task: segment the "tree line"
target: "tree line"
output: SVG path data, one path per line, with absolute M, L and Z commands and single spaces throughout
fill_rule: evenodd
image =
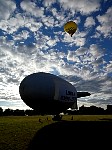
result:
M 66 114 L 70 115 L 74 115 L 77 114 L 75 115 L 82 114 L 93 115 L 112 114 L 112 105 L 107 105 L 107 109 L 106 110 L 100 107 L 93 106 L 87 107 L 86 108 L 83 104 L 80 108 L 79 106 L 79 109 L 72 110 L 68 110 L 65 112 L 63 113 Z M 8 108 L 4 110 L 3 111 L 2 107 L 0 107 L 0 116 L 27 116 L 40 115 L 44 115 L 39 112 L 39 111 L 27 109 L 28 110 L 21 110 L 17 109 L 15 110 Z
M 93 105 L 89 107 L 85 107 L 83 104 L 81 107 L 80 106 L 78 110 L 67 110 L 66 113 L 74 115 L 72 114 L 83 114 L 87 115 L 85 114 L 90 115 L 99 115 L 112 114 L 112 105 L 107 105 L 107 108 L 105 109 L 101 107 L 97 107 Z

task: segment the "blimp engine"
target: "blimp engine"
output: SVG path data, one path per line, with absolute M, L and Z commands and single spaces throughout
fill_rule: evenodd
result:
M 66 111 L 67 109 L 72 107 L 77 108 L 77 92 L 74 86 L 70 83 L 63 79 L 59 77 L 49 73 L 40 72 L 38 73 L 34 73 L 29 75 L 24 78 L 20 84 L 19 89 L 19 91 L 21 98 L 25 103 L 27 105 L 31 108 L 36 110 L 40 112 L 40 113 L 53 114 L 57 114 Z

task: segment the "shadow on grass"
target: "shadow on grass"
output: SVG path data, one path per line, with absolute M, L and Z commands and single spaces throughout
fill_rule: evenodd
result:
M 54 149 L 58 148 L 59 149 L 61 147 L 66 148 L 68 147 L 74 149 L 74 148 L 78 148 L 78 149 L 82 147 L 85 148 L 89 147 L 91 148 L 101 146 L 106 146 L 106 148 L 109 144 L 109 141 L 111 141 L 112 129 L 112 122 L 102 121 L 63 121 L 59 121 L 61 122 L 56 122 L 52 124 L 48 125 L 44 127 L 36 133 L 34 137 L 30 143 L 28 149 L 29 150 L 43 149 L 47 148 Z

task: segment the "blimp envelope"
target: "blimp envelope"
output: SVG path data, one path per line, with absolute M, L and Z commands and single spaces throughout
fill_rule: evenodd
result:
M 61 78 L 55 75 L 48 73 L 40 72 L 38 73 L 34 73 L 27 76 L 21 81 L 19 89 L 19 92 L 22 99 L 26 104 L 27 105 L 33 109 L 39 110 L 41 112 L 46 113 L 58 113 L 64 111 L 69 108 L 70 108 L 75 104 L 77 104 L 77 92 L 75 88 L 72 84 Z

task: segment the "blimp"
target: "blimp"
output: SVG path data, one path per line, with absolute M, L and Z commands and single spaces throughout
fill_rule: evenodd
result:
M 59 116 L 59 114 L 66 111 L 67 109 L 72 108 L 77 109 L 77 98 L 82 97 L 88 96 L 91 94 L 87 92 L 77 92 L 76 88 L 69 82 L 60 77 L 50 73 L 43 72 L 39 72 L 37 73 L 33 73 L 29 75 L 26 76 L 21 82 L 19 87 L 19 91 L 21 99 L 23 100 L 26 105 L 35 110 L 36 110 L 42 114 L 47 114 L 54 115 L 55 118 L 56 118 L 55 116 Z

